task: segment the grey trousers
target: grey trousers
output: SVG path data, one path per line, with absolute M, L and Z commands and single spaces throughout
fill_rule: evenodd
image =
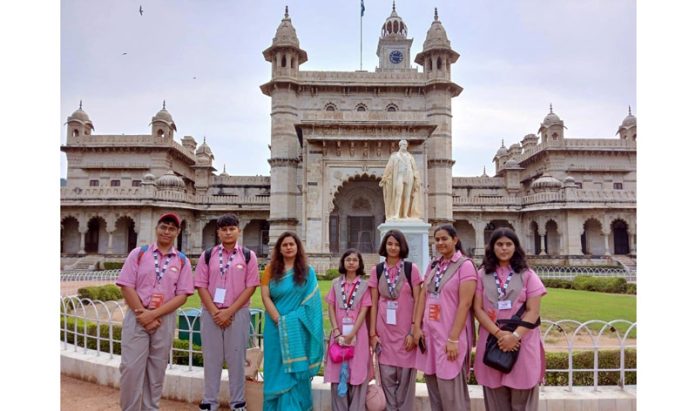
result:
M 369 381 L 366 380 L 362 385 L 352 385 L 348 384 L 348 391 L 346 397 L 338 397 L 338 383 L 331 383 L 332 405 L 332 411 L 364 411 L 366 408 L 366 398 L 367 388 Z
M 142 411 L 159 410 L 159 404 L 162 392 L 165 373 L 174 334 L 176 311 L 161 318 L 161 326 L 150 336 L 138 322 L 134 313 L 128 309 L 123 322 L 122 333 L 120 374 L 120 401 L 121 409 L 125 411 Z
M 539 389 L 538 385 L 533 388 L 526 390 L 515 389 L 503 386 L 498 388 L 483 387 L 485 409 L 488 411 L 538 411 Z
M 448 409 L 467 411 L 471 410 L 471 405 L 469 393 L 466 381 L 466 361 L 460 373 L 454 379 L 448 380 L 438 378 L 435 374 L 425 376 L 426 383 L 430 402 L 431 411 L 443 411 L 446 404 Z
M 226 362 L 229 376 L 230 407 L 245 402 L 245 382 L 244 367 L 246 359 L 246 349 L 249 337 L 250 321 L 250 313 L 248 308 L 242 308 L 237 311 L 231 324 L 225 329 L 218 327 L 213 320 L 212 315 L 204 308 L 201 313 L 201 337 L 204 367 L 204 388 L 203 403 L 211 404 L 211 410 L 217 410 L 219 406 L 218 398 L 220 389 L 221 375 L 224 360 Z
M 413 411 L 415 406 L 415 382 L 417 371 L 415 368 L 396 367 L 382 364 L 379 364 L 382 388 L 385 394 L 387 411 Z

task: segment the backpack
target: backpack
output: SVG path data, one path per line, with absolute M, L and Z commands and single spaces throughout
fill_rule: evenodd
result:
M 408 280 L 409 286 L 413 289 L 411 278 L 412 267 L 413 263 L 408 261 L 404 261 L 404 268 L 406 279 Z M 377 279 L 378 283 L 381 278 L 381 276 L 384 270 L 385 264 L 384 260 L 383 262 L 378 263 L 376 267 Z
M 139 265 L 142 255 L 148 250 L 149 246 L 150 245 L 144 245 L 140 247 L 137 259 L 137 264 Z M 180 270 L 185 266 L 187 260 L 187 256 L 181 251 L 178 251 L 178 255 L 181 263 Z
M 244 247 L 242 247 L 242 251 L 244 256 L 245 262 L 248 265 L 251 256 L 251 252 L 248 248 Z M 212 249 L 215 247 L 212 247 L 205 250 L 205 254 L 204 256 L 205 262 L 209 267 L 209 263 L 212 253 Z

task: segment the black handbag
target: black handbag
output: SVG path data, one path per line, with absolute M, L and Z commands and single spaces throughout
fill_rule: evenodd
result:
M 489 334 L 486 343 L 485 351 L 483 359 L 484 364 L 503 373 L 509 373 L 513 368 L 517 360 L 519 354 L 519 350 L 515 351 L 503 352 L 498 346 L 497 339 L 493 334 Z M 521 320 L 521 318 L 526 308 L 526 304 L 523 304 L 515 315 L 509 320 L 498 320 L 497 324 L 501 330 L 513 332 L 519 325 L 529 329 L 536 328 L 540 323 L 540 317 L 535 323 L 531 323 Z

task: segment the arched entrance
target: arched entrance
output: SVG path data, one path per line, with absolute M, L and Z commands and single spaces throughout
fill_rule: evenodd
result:
M 533 242 L 532 240 L 533 245 L 532 249 L 528 251 L 535 255 L 540 255 L 542 247 L 541 241 L 541 237 L 539 233 L 539 228 L 537 222 L 533 221 L 530 225 L 530 233 L 533 238 Z
M 558 226 L 555 220 L 549 220 L 546 224 L 545 229 L 546 233 L 545 238 L 545 246 L 546 254 L 554 256 L 560 255 L 560 234 L 558 231 Z
M 243 233 L 243 238 L 244 246 L 255 252 L 258 257 L 266 257 L 269 253 L 269 224 L 267 220 L 254 219 L 245 226 Z
M 598 220 L 591 218 L 584 223 L 584 231 L 581 237 L 582 250 L 583 254 L 590 255 L 600 256 L 604 254 L 604 241 L 602 237 L 602 229 L 601 224 Z
M 514 227 L 512 225 L 509 221 L 502 219 L 497 219 L 495 220 L 491 220 L 486 226 L 484 232 L 484 244 L 487 246 L 490 240 L 492 232 L 496 229 L 502 227 L 506 227 L 511 229 L 515 231 Z
M 177 238 L 177 249 L 184 252 L 184 253 L 188 252 L 189 234 L 188 229 L 188 225 L 186 220 L 182 220 L 181 225 L 181 229 L 179 234 Z
M 216 224 L 216 220 L 210 220 L 204 227 L 202 231 L 202 246 L 204 250 L 213 247 L 217 243 Z
M 134 229 L 135 225 L 134 221 L 129 216 L 123 216 L 116 221 L 115 228 L 115 232 L 113 233 L 112 248 L 114 254 L 126 254 L 131 250 L 135 248 L 137 243 L 137 235 Z
M 627 223 L 624 221 L 619 219 L 612 222 L 611 226 L 611 230 L 613 238 L 613 246 L 615 255 L 628 255 L 630 250 L 629 246 L 628 227 Z
M 475 229 L 473 225 L 467 220 L 459 220 L 455 222 L 454 226 L 461 241 L 463 249 L 467 252 L 470 256 L 475 254 L 476 239 L 475 238 Z
M 92 217 L 88 223 L 88 232 L 86 233 L 85 244 L 85 252 L 88 254 L 105 254 L 106 252 L 108 237 L 106 230 L 106 221 L 101 217 Z
M 348 180 L 336 192 L 333 203 L 334 207 L 330 215 L 329 226 L 330 252 L 337 253 L 348 248 L 356 248 L 364 253 L 376 253 L 379 245 L 379 235 L 377 226 L 385 221 L 384 203 L 382 191 L 378 184 L 378 179 L 373 176 L 362 175 Z
M 61 253 L 66 254 L 77 254 L 80 249 L 80 242 L 79 223 L 75 217 L 70 216 L 63 219 L 61 223 Z

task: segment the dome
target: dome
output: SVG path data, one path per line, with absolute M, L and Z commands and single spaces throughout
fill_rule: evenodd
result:
M 508 151 L 505 146 L 503 141 L 501 144 L 501 146 L 496 153 L 496 157 L 508 155 Z
M 384 38 L 388 37 L 393 38 L 395 37 L 400 38 L 407 38 L 407 27 L 401 18 L 397 13 L 395 9 L 395 1 L 394 1 L 391 15 L 386 20 L 382 27 L 382 33 L 381 37 Z
M 630 127 L 636 126 L 637 122 L 637 121 L 636 117 L 632 115 L 631 111 L 631 107 L 629 105 L 629 112 L 628 114 L 623 121 L 621 127 L 629 128 Z
M 166 109 L 166 101 L 163 101 L 163 106 L 161 110 L 157 112 L 153 118 L 151 123 L 158 121 L 166 123 L 166 124 L 176 130 L 176 126 L 170 113 Z
M 211 148 L 207 145 L 205 137 L 203 142 L 198 148 L 196 151 L 196 156 L 203 155 L 210 156 L 208 157 L 213 157 L 213 154 Z
M 567 176 L 563 181 L 563 186 L 566 187 L 576 188 L 577 186 L 576 180 L 571 176 Z
M 435 13 L 434 20 L 431 25 L 427 33 L 426 38 L 423 45 L 423 51 L 425 52 L 433 49 L 437 49 L 442 48 L 451 49 L 450 42 L 448 39 L 447 34 L 444 27 L 440 21 L 437 13 L 437 9 L 435 9 Z
M 290 18 L 287 5 L 286 7 L 284 17 L 277 29 L 275 36 L 272 41 L 272 45 L 262 52 L 265 58 L 269 62 L 273 61 L 273 50 L 282 47 L 288 47 L 293 48 L 299 51 L 299 58 L 298 65 L 307 61 L 307 55 L 305 51 L 300 49 L 300 43 L 293 25 Z
M 68 117 L 67 122 L 71 122 L 76 121 L 88 126 L 92 129 L 95 129 L 87 113 L 82 110 L 82 101 L 80 101 L 79 108 L 76 110 Z
M 544 118 L 543 123 L 546 126 L 548 126 L 561 123 L 561 120 L 555 113 L 551 112 Z
M 143 176 L 143 183 L 149 183 L 154 184 L 155 182 L 155 177 L 153 174 L 149 173 L 148 173 Z
M 518 161 L 514 159 L 509 159 L 511 160 L 507 160 L 504 165 L 504 168 L 508 169 L 509 168 L 521 168 L 519 163 Z
M 539 139 L 538 138 L 536 134 L 530 134 L 532 133 L 525 135 L 522 141 L 524 142 L 527 141 Z
M 562 183 L 557 179 L 551 176 L 546 175 L 542 175 L 542 176 L 538 178 L 533 182 L 531 186 L 532 190 L 557 190 L 562 187 Z
M 186 186 L 184 182 L 179 176 L 175 175 L 171 170 L 165 174 L 159 177 L 156 182 L 157 187 L 161 189 L 182 189 Z

